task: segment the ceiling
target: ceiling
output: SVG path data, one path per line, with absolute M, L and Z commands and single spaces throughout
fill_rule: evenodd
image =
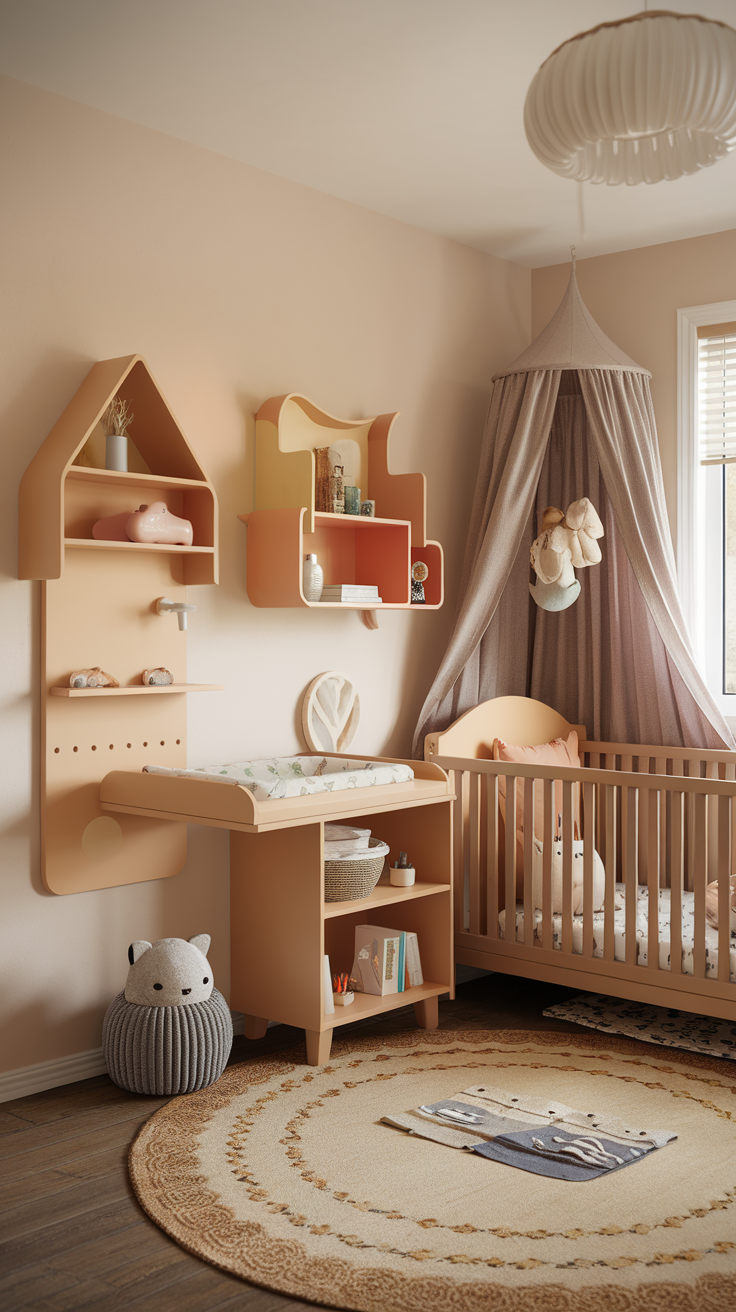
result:
M 96 0 L 0 0 L 0 72 L 532 268 L 565 260 L 573 241 L 581 258 L 736 227 L 736 152 L 702 173 L 670 183 L 629 188 L 583 185 L 557 177 L 539 163 L 526 143 L 521 116 L 527 87 L 538 66 L 558 44 L 577 32 L 636 10 L 619 0 L 321 0 Z M 668 0 L 674 11 L 703 13 L 736 26 L 736 0 Z

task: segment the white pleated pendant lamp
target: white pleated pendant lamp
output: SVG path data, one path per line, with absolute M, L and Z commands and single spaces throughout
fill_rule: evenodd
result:
M 736 147 L 736 30 L 717 20 L 654 9 L 599 26 L 569 39 L 550 55 L 534 77 L 527 94 L 524 112 L 526 136 L 535 155 L 552 171 L 572 179 L 612 185 L 673 180 L 713 164 Z

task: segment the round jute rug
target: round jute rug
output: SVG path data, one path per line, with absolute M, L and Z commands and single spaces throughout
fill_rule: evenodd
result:
M 424 1031 L 336 1041 L 329 1065 L 315 1069 L 299 1063 L 304 1049 L 228 1068 L 214 1087 L 171 1101 L 146 1123 L 130 1151 L 130 1171 L 138 1198 L 152 1219 L 183 1247 L 219 1267 L 270 1289 L 334 1308 L 379 1312 L 731 1312 L 736 1308 L 736 1072 L 711 1058 L 667 1051 L 609 1035 L 477 1031 Z M 678 1140 L 611 1176 L 575 1183 L 546 1178 L 416 1137 L 381 1123 L 380 1118 L 436 1101 L 480 1083 L 622 1118 L 627 1124 L 677 1132 Z

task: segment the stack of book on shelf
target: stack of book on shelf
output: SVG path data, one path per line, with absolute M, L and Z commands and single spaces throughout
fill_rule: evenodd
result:
M 424 982 L 416 933 L 383 928 L 369 925 L 356 925 L 355 930 L 355 957 L 351 976 L 361 992 L 382 996 L 403 992 L 406 988 L 420 985 Z
M 323 586 L 320 602 L 345 603 L 364 603 L 367 609 L 381 603 L 382 599 L 378 594 L 378 585 L 344 584 L 327 584 Z

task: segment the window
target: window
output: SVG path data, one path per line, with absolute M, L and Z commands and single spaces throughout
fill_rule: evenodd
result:
M 683 604 L 693 640 L 695 655 L 710 690 L 725 716 L 736 719 L 736 300 L 678 311 L 679 400 L 678 417 L 678 568 Z

